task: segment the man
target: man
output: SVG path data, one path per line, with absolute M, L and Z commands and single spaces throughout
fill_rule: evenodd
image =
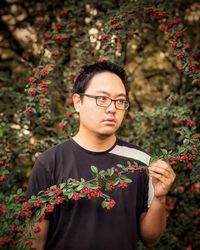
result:
M 149 164 L 150 156 L 137 146 L 124 142 L 116 137 L 116 133 L 122 122 L 126 111 L 129 105 L 128 100 L 128 91 L 127 78 L 124 70 L 119 66 L 109 62 L 100 62 L 84 68 L 83 72 L 79 75 L 75 83 L 74 90 L 73 99 L 75 110 L 79 113 L 80 121 L 80 125 L 78 133 L 72 138 L 48 150 L 42 154 L 36 162 L 29 182 L 28 197 L 53 185 L 65 182 L 67 178 L 73 178 L 77 179 L 84 178 L 88 180 L 92 179 L 92 175 L 90 169 L 90 165 L 95 165 L 99 169 L 106 169 L 114 166 L 119 163 L 126 165 L 128 161 L 135 161 L 145 164 Z M 139 235 L 147 246 L 152 246 L 158 242 L 166 226 L 165 200 L 168 192 L 175 178 L 175 174 L 170 166 L 162 160 L 159 160 L 150 165 L 149 170 L 150 179 L 145 173 L 134 172 L 131 177 L 133 181 L 126 190 L 114 190 L 111 195 L 113 199 L 117 202 L 116 206 L 111 210 L 107 210 L 102 208 L 99 200 L 92 200 L 82 199 L 78 201 L 70 200 L 56 207 L 53 213 L 48 214 L 48 217 L 40 224 L 41 232 L 35 244 L 36 249 L 59 250 L 69 249 L 78 250 L 131 250 L 136 249 L 137 240 Z M 154 195 L 152 192 L 153 185 Z

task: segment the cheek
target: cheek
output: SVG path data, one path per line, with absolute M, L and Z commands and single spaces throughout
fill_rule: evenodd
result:
M 117 119 L 119 122 L 120 123 L 123 121 L 125 113 L 118 113 L 117 115 Z
M 98 106 L 94 105 L 90 105 L 84 109 L 85 114 L 91 115 L 91 118 L 95 117 L 97 120 L 99 116 L 100 119 L 100 115 L 101 116 L 105 114 L 105 110 L 102 108 Z
M 81 109 L 80 114 L 80 116 L 81 120 L 87 122 L 89 124 L 90 122 L 91 126 L 92 126 L 100 121 L 103 114 L 103 111 L 95 107 L 88 107 L 90 108 L 85 108 Z

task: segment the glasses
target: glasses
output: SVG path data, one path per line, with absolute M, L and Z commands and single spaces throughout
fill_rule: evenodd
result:
M 87 97 L 96 99 L 96 105 L 102 107 L 109 107 L 113 101 L 115 105 L 115 107 L 116 109 L 121 110 L 127 110 L 129 106 L 129 102 L 127 100 L 121 99 L 117 99 L 115 100 L 105 96 L 97 96 L 86 94 L 78 94 L 81 96 L 85 96 Z

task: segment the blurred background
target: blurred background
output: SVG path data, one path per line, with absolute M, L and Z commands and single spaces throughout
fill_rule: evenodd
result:
M 0 184 L 1 192 L 0 197 L 2 203 L 21 186 L 26 191 L 27 184 L 34 162 L 40 153 L 46 149 L 70 137 L 76 133 L 78 126 L 78 117 L 74 110 L 71 98 L 74 82 L 83 65 L 91 64 L 97 61 L 109 60 L 124 66 L 127 72 L 130 85 L 129 97 L 131 102 L 124 125 L 119 132 L 119 136 L 127 141 L 140 145 L 153 155 L 159 155 L 161 147 L 177 174 L 177 179 L 169 195 L 167 210 L 169 215 L 167 231 L 160 243 L 155 249 L 199 249 L 200 245 L 199 236 L 199 217 L 200 213 L 199 202 L 199 152 L 200 76 L 199 69 L 200 47 L 200 3 L 196 0 L 149 1 L 135 0 L 83 1 L 67 0 L 39 0 L 0 0 Z M 139 249 L 146 249 L 140 242 Z M 1 218 L 2 223 L 10 217 Z

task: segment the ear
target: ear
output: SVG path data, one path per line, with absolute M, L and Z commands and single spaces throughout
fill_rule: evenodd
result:
M 74 107 L 77 113 L 78 112 L 79 113 L 81 105 L 81 101 L 80 94 L 79 96 L 76 92 L 75 95 L 74 93 L 72 97 L 73 101 Z

